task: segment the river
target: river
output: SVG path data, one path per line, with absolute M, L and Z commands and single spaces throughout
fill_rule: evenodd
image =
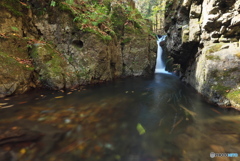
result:
M 151 77 L 143 77 L 119 79 L 108 83 L 65 91 L 34 90 L 22 95 L 1 99 L 0 120 L 0 130 L 4 128 L 7 132 L 0 134 L 0 159 L 2 154 L 2 159 L 8 155 L 14 160 L 23 161 L 140 161 L 204 161 L 222 159 L 236 161 L 240 159 L 239 157 L 235 157 L 229 158 L 225 157 L 221 157 L 210 158 L 210 153 L 240 153 L 239 138 L 240 140 L 240 117 L 238 111 L 231 109 L 223 109 L 212 105 L 205 102 L 203 98 L 192 89 L 183 84 L 177 77 L 170 74 L 156 74 Z

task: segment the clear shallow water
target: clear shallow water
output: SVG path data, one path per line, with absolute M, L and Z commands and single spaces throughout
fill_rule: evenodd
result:
M 78 161 L 82 160 L 87 161 L 185 161 L 204 161 L 211 160 L 210 156 L 210 152 L 227 152 L 240 153 L 239 138 L 240 140 L 240 117 L 239 112 L 233 110 L 217 108 L 205 102 L 200 96 L 180 82 L 177 77 L 167 74 L 156 74 L 151 78 L 129 78 L 115 81 L 110 83 L 89 87 L 85 89 L 74 91 L 57 92 L 36 90 L 24 95 L 12 97 L 8 100 L 1 100 L 1 103 L 6 103 L 0 111 L 0 127 L 13 126 L 19 126 L 31 130 L 40 131 L 43 135 L 42 139 L 36 142 L 0 145 L 0 150 L 11 151 L 18 157 L 20 161 L 43 161 Z M 224 158 L 230 160 L 239 160 L 240 158 Z M 13 107 L 3 108 L 10 105 L 14 105 Z

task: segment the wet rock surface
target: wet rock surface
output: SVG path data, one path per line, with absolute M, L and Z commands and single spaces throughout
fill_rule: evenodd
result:
M 194 87 L 197 91 L 206 97 L 208 101 L 219 105 L 220 106 L 231 106 L 235 108 L 240 108 L 240 100 L 235 97 L 240 98 L 240 74 L 239 76 L 240 68 L 239 69 L 240 61 L 239 55 L 240 51 L 240 46 L 239 42 L 240 36 L 239 16 L 240 14 L 239 9 L 240 0 L 227 2 L 223 0 L 201 1 L 203 2 L 192 0 L 182 4 L 174 0 L 170 9 L 176 9 L 179 7 L 181 8 L 171 13 L 167 13 L 166 22 L 166 30 L 168 34 L 168 38 L 166 44 L 168 52 L 174 60 L 174 63 L 181 64 L 182 80 Z

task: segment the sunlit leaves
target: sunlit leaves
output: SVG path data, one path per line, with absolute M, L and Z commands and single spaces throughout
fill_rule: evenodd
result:
M 56 2 L 53 0 L 52 0 L 50 4 L 51 7 L 55 7 L 56 6 Z

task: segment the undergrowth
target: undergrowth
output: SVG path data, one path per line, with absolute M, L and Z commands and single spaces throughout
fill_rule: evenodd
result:
M 128 4 L 120 1 L 102 0 L 103 1 L 95 0 L 37 0 L 33 1 L 27 0 L 2 0 L 0 3 L 0 8 L 4 8 L 10 11 L 13 15 L 20 16 L 24 16 L 23 9 L 30 8 L 33 10 L 36 15 L 40 16 L 46 14 L 58 14 L 54 12 L 57 8 L 60 11 L 67 11 L 73 16 L 73 20 L 76 24 L 79 29 L 85 32 L 90 32 L 95 34 L 101 37 L 102 39 L 107 41 L 111 39 L 116 36 L 116 32 L 118 32 L 114 26 L 118 26 L 117 21 L 112 21 L 114 16 L 113 12 L 114 6 L 120 7 L 122 11 L 118 17 L 125 17 L 124 21 L 120 21 L 122 26 L 128 26 L 128 24 L 133 24 L 133 29 L 142 29 L 144 23 L 145 25 L 145 20 L 141 16 L 138 10 L 133 8 Z

